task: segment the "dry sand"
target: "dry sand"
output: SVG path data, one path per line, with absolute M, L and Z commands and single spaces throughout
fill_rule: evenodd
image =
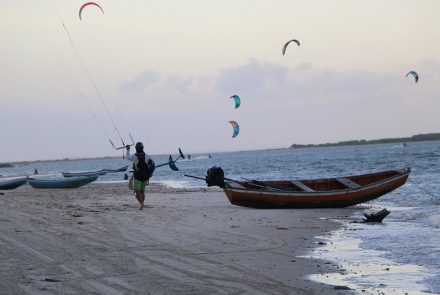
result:
M 168 189 L 155 183 L 147 188 L 146 208 L 141 211 L 137 209 L 137 202 L 125 183 L 105 184 L 95 183 L 78 189 L 36 190 L 27 185 L 0 196 L 0 294 L 350 294 L 351 292 L 308 280 L 306 275 L 336 271 L 336 267 L 328 262 L 296 257 L 306 254 L 319 245 L 315 237 L 337 228 L 338 224 L 326 218 L 343 218 L 353 213 L 353 209 L 287 210 L 265 210 L 248 208 L 231 205 L 223 192 L 216 188 L 187 190 Z

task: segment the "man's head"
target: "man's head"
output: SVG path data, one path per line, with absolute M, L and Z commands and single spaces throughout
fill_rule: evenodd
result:
M 139 153 L 143 152 L 143 150 L 144 146 L 143 146 L 142 142 L 137 142 L 135 146 L 136 152 Z

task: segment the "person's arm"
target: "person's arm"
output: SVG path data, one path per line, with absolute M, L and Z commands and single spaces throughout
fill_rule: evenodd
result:
M 128 144 L 126 147 L 126 159 L 129 159 L 127 160 L 133 161 L 134 157 L 136 156 L 135 154 L 131 155 L 130 154 L 130 147 Z

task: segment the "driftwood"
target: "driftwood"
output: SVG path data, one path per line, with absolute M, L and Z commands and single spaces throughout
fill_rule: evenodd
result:
M 364 219 L 364 222 L 382 222 L 383 219 L 390 214 L 390 213 L 391 212 L 386 209 L 385 209 L 380 210 L 380 211 L 372 213 L 364 213 L 364 217 L 365 215 L 366 219 Z

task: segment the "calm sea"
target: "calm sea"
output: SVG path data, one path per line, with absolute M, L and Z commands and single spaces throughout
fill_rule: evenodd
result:
M 203 181 L 185 177 L 184 173 L 203 177 L 210 166 L 221 166 L 227 177 L 237 179 L 241 177 L 254 179 L 317 178 L 340 176 L 406 167 L 411 167 L 410 180 L 401 188 L 367 204 L 373 210 L 388 208 L 392 213 L 380 224 L 347 223 L 343 230 L 331 234 L 329 245 L 340 245 L 339 248 L 347 246 L 348 240 L 351 244 L 341 256 L 336 247 L 325 249 L 324 258 L 331 259 L 347 268 L 375 269 L 357 276 L 345 276 L 343 280 L 366 289 L 381 287 L 398 292 L 399 288 L 440 294 L 440 141 L 426 142 L 408 143 L 405 148 L 402 144 L 386 144 L 340 147 L 272 150 L 221 153 L 203 154 L 192 154 L 190 160 L 186 159 L 177 161 L 180 171 L 174 172 L 166 166 L 157 169 L 152 180 L 174 187 L 205 187 Z M 28 163 L 17 167 L 0 169 L 0 174 L 32 174 L 35 168 L 42 174 L 56 175 L 63 171 L 81 171 L 118 168 L 128 164 L 128 160 L 120 159 L 108 159 Z M 123 181 L 124 173 L 102 175 L 98 181 L 107 182 Z M 169 155 L 153 156 L 156 164 L 166 163 Z M 360 221 L 363 210 L 352 218 Z

